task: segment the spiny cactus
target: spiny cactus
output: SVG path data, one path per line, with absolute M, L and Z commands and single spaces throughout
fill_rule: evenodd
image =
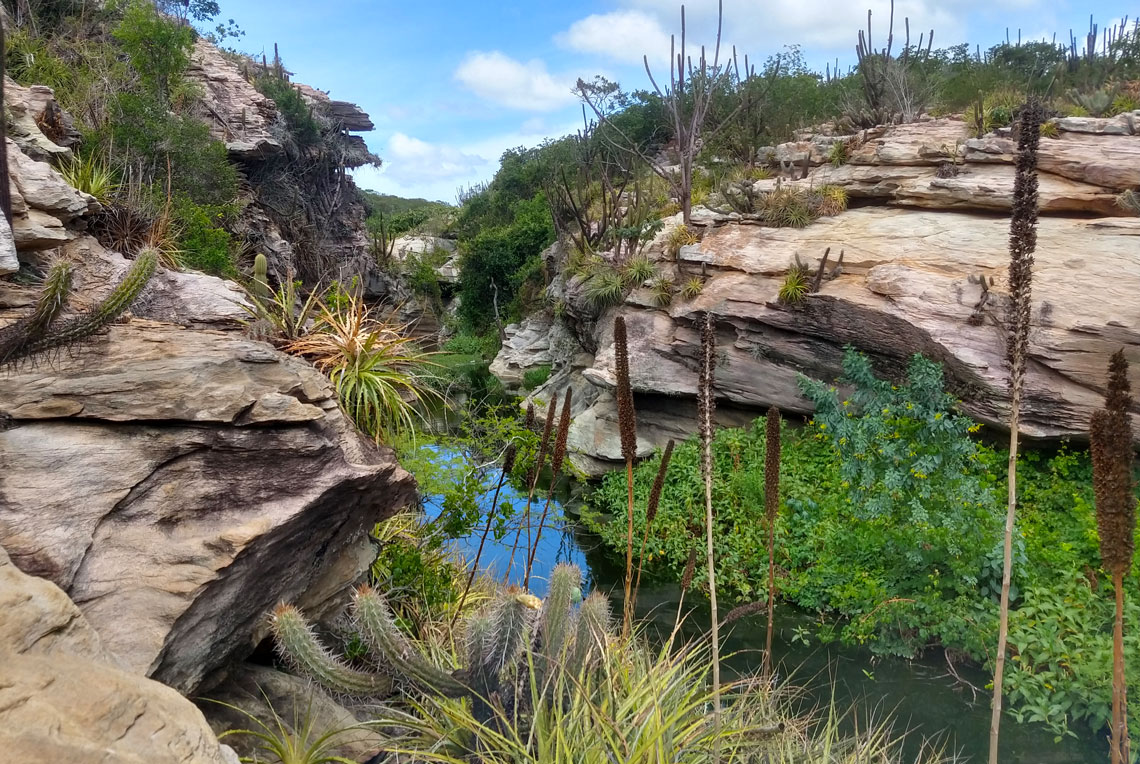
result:
M 141 252 L 123 278 L 105 299 L 87 311 L 69 319 L 58 321 L 71 286 L 71 269 L 67 263 L 56 264 L 50 272 L 33 314 L 0 330 L 0 366 L 43 352 L 76 343 L 98 332 L 122 315 L 138 297 L 144 289 L 157 268 L 158 256 L 154 249 L 146 249 Z
M 259 252 L 255 257 L 251 293 L 256 299 L 264 303 L 268 301 L 270 296 L 270 291 L 268 281 L 268 264 L 266 256 Z
M 516 590 L 503 592 L 463 623 L 465 667 L 448 671 L 428 661 L 398 627 L 383 597 L 369 587 L 362 587 L 355 595 L 352 608 L 360 637 L 388 672 L 401 677 L 421 691 L 448 697 L 470 697 L 477 717 L 485 721 L 493 716 L 492 702 L 514 703 L 516 669 L 523 665 L 533 665 L 541 680 L 566 667 L 576 671 L 595 664 L 609 637 L 609 603 L 601 594 L 592 594 L 576 611 L 573 606 L 581 600 L 581 571 L 575 566 L 562 564 L 553 569 L 547 601 Z M 292 667 L 337 693 L 362 696 L 383 696 L 392 691 L 392 679 L 387 673 L 361 672 L 345 665 L 320 643 L 311 628 L 294 606 L 280 605 L 270 620 L 278 651 Z M 532 661 L 521 659 L 527 651 L 541 659 Z
M 338 661 L 319 641 L 312 628 L 306 621 L 298 609 L 291 605 L 281 604 L 275 610 L 271 619 L 271 626 L 279 654 L 295 670 L 314 679 L 324 686 L 346 694 L 372 696 L 385 695 L 391 691 L 392 681 L 390 677 L 355 670 Z

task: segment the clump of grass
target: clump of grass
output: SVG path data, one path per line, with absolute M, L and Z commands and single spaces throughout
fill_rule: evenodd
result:
M 267 695 L 262 691 L 263 703 L 270 709 L 272 726 L 248 711 L 236 705 L 214 700 L 208 700 L 247 718 L 253 724 L 248 728 L 227 730 L 218 736 L 219 741 L 231 736 L 252 738 L 255 749 L 254 758 L 242 760 L 259 761 L 258 753 L 267 756 L 269 760 L 289 764 L 354 764 L 351 760 L 337 754 L 338 749 L 366 731 L 371 725 L 363 723 L 335 727 L 323 730 L 316 727 L 317 717 L 313 711 L 311 695 L 305 709 L 301 710 L 294 704 L 291 724 L 286 723 L 271 704 Z
M 834 216 L 846 210 L 848 205 L 848 195 L 846 189 L 837 185 L 828 184 L 820 187 L 815 195 L 819 200 L 816 206 L 816 210 L 820 216 Z
M 685 282 L 681 289 L 682 299 L 689 300 L 693 299 L 702 293 L 704 285 L 704 280 L 697 276 L 693 276 Z
M 787 305 L 796 305 L 802 302 L 809 292 L 809 274 L 806 267 L 797 265 L 787 272 L 778 293 L 778 301 Z
M 782 188 L 765 195 L 761 201 L 761 211 L 766 223 L 774 227 L 804 228 L 818 218 L 819 214 L 811 196 L 806 192 L 792 188 Z
M 672 278 L 664 275 L 660 275 L 653 279 L 650 285 L 650 289 L 656 304 L 661 307 L 665 307 L 671 304 L 674 294 L 674 282 Z
M 638 286 L 654 276 L 654 272 L 653 264 L 646 255 L 638 255 L 631 259 L 624 267 L 622 273 L 623 278 L 627 286 Z
M 92 153 L 84 157 L 77 157 L 62 162 L 57 169 L 65 181 L 74 188 L 93 197 L 101 204 L 107 204 L 119 189 L 116 175 L 107 162 Z
M 828 161 L 835 167 L 841 166 L 849 161 L 851 152 L 850 142 L 846 140 L 837 140 L 831 146 L 828 155 Z
M 1140 216 L 1140 193 L 1134 190 L 1126 190 L 1118 195 L 1115 199 L 1116 205 L 1132 215 Z
M 670 257 L 675 258 L 679 255 L 681 247 L 695 244 L 699 241 L 694 231 L 693 232 L 686 224 L 681 224 L 673 228 L 666 241 L 666 249 Z
M 624 297 L 625 283 L 621 274 L 609 267 L 603 265 L 596 268 L 586 280 L 584 288 L 584 294 L 587 301 L 595 310 L 601 311 L 620 303 Z
M 1060 133 L 1058 123 L 1054 120 L 1049 120 L 1041 124 L 1039 129 L 1041 137 L 1054 139 L 1059 138 Z

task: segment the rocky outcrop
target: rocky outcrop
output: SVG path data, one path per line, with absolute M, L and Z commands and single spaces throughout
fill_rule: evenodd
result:
M 67 160 L 72 158 L 71 148 L 78 143 L 80 136 L 70 115 L 60 108 L 51 89 L 41 85 L 24 87 L 5 76 L 4 85 L 4 102 L 8 112 L 8 135 L 31 158 L 38 161 L 46 161 L 57 159 Z
M 6 216 L 0 214 L 0 276 L 16 272 L 20 268 L 14 238 Z
M 0 652 L 0 746 L 6 761 L 147 764 L 233 764 L 237 757 L 228 747 L 220 745 L 199 710 L 173 690 L 161 684 L 124 671 L 103 645 L 99 636 L 64 592 L 52 583 L 18 571 L 0 547 Z
M 112 327 L 108 336 L 42 364 L 16 369 L 0 378 L 0 413 L 10 424 L 0 435 L 0 451 L 7 454 L 0 509 L 0 540 L 21 570 L 53 580 L 72 597 L 112 650 L 132 668 L 189 693 L 212 672 L 249 652 L 262 635 L 264 613 L 280 600 L 294 601 L 318 615 L 340 609 L 335 597 L 360 576 L 373 557 L 366 530 L 412 498 L 413 482 L 389 453 L 363 441 L 339 413 L 328 381 L 305 363 L 233 332 L 192 330 L 138 319 Z
M 542 344 L 552 331 L 548 316 L 534 316 L 513 332 L 491 369 L 509 382 L 522 377 L 528 353 L 559 369 L 586 347 L 592 351 L 576 375 L 557 375 L 534 395 L 547 399 L 570 383 L 592 385 L 570 431 L 575 463 L 594 474 L 612 467 L 618 458 L 611 327 L 614 313 L 623 314 L 629 328 L 632 378 L 639 405 L 639 432 L 652 446 L 693 431 L 699 343 L 696 324 L 710 311 L 718 320 L 717 396 L 744 418 L 774 404 L 789 412 L 810 413 L 811 404 L 798 393 L 799 374 L 833 382 L 840 374 L 844 346 L 852 345 L 870 355 L 881 372 L 898 378 L 916 351 L 943 363 L 950 390 L 961 398 L 965 412 L 1000 429 L 1009 415 L 1004 357 L 1008 216 L 1013 190 L 1012 142 L 1004 132 L 973 140 L 962 120 L 946 119 L 867 130 L 850 138 L 849 162 L 835 167 L 823 159 L 836 136 L 819 135 L 779 147 L 787 177 L 755 182 L 756 191 L 835 184 L 846 188 L 854 208 L 801 229 L 765 227 L 759 216 L 697 208 L 693 218 L 704 231 L 700 245 L 682 247 L 674 260 L 655 245 L 648 248 L 658 270 L 680 284 L 695 276 L 704 280 L 700 295 L 659 307 L 649 289 L 632 290 L 621 306 L 586 322 L 571 282 L 552 286 L 582 346 L 558 354 Z M 1125 115 L 1109 120 L 1057 120 L 1058 138 L 1043 138 L 1040 183 L 1041 217 L 1035 257 L 1030 361 L 1022 412 L 1022 433 L 1032 438 L 1085 437 L 1091 412 L 1102 404 L 1108 356 L 1123 346 L 1129 358 L 1140 361 L 1140 220 L 1115 205 L 1117 191 L 1140 184 L 1140 115 Z M 832 267 L 842 251 L 842 268 L 798 306 L 782 305 L 777 294 L 786 274 L 800 262 L 813 273 L 829 247 Z M 1140 438 L 1139 407 L 1132 418 Z
M 232 156 L 241 159 L 263 158 L 279 153 L 283 147 L 272 129 L 278 117 L 276 104 L 257 90 L 241 70 L 213 45 L 200 38 L 195 44 L 185 76 L 189 81 L 200 85 L 204 95 L 197 107 L 199 116 L 209 125 L 213 136 L 224 143 Z
M 9 138 L 7 142 L 9 165 L 9 179 L 13 211 L 13 235 L 16 247 L 21 251 L 52 248 L 70 240 L 73 236 L 66 226 L 77 217 L 99 209 L 99 204 L 93 197 L 73 189 L 51 165 L 43 161 L 36 161 L 22 152 L 16 143 Z

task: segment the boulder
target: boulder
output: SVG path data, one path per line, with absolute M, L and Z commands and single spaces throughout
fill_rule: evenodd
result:
M 554 359 L 551 350 L 550 336 L 554 323 L 554 318 L 545 313 L 540 313 L 530 317 L 520 324 L 511 324 L 504 328 L 504 339 L 500 349 L 490 366 L 489 371 L 509 390 L 521 391 L 526 372 L 547 365 L 553 365 Z
M 80 136 L 70 115 L 61 109 L 55 99 L 53 90 L 47 86 L 35 85 L 25 88 L 6 76 L 4 82 L 4 102 L 9 114 L 7 133 L 28 156 L 38 161 L 48 161 L 56 158 L 71 159 L 72 155 L 71 147 L 78 143 Z M 43 130 L 51 132 L 50 138 Z
M 0 654 L 0 663 L 3 667 L 0 683 L 0 747 L 7 761 L 82 764 L 230 764 L 234 759 L 226 754 L 198 709 L 173 689 L 87 658 L 66 654 Z
M 51 165 L 44 161 L 37 161 L 25 154 L 11 138 L 6 138 L 9 164 L 9 181 L 13 211 L 12 234 L 16 250 L 20 253 L 52 248 L 71 240 L 75 236 L 66 226 L 75 218 L 100 209 L 98 202 L 91 196 L 73 189 Z
M 1012 207 L 1015 168 L 1011 165 L 987 164 L 959 164 L 947 174 L 933 166 L 890 164 L 845 164 L 838 167 L 827 165 L 814 169 L 806 180 L 781 181 L 782 186 L 808 189 L 827 184 L 843 187 L 851 200 L 870 200 L 895 205 L 947 210 L 987 210 L 1008 212 Z M 1039 175 L 1039 209 L 1044 214 L 1088 213 L 1106 216 L 1120 215 L 1124 212 L 1115 203 L 1115 193 L 1103 187 L 1048 173 Z M 776 180 L 762 180 L 754 184 L 755 191 L 772 191 L 776 186 Z
M 236 64 L 205 39 L 200 38 L 196 41 L 185 77 L 203 87 L 204 97 L 198 105 L 198 116 L 209 125 L 213 136 L 224 143 L 231 156 L 241 159 L 265 158 L 280 152 L 283 147 L 271 129 L 278 118 L 277 105 L 254 87 Z
M 105 649 L 97 632 L 91 627 L 78 608 L 59 587 L 47 580 L 25 574 L 13 565 L 6 551 L 0 546 L 0 612 L 4 612 L 4 619 L 0 623 L 0 654 L 10 656 L 71 654 L 113 664 L 118 660 Z
M 73 602 L 54 583 L 22 573 L 10 561 L 4 549 L 0 548 L 0 669 L 0 746 L 7 761 L 146 764 L 233 764 L 233 752 L 218 743 L 199 710 L 173 690 L 158 683 L 124 671 Z
M 0 276 L 16 272 L 19 268 L 19 262 L 17 256 L 16 244 L 6 216 L 0 214 Z
M 304 362 L 232 332 L 194 330 L 136 319 L 46 362 L 19 367 L 0 377 L 0 414 L 9 424 L 0 434 L 0 451 L 6 455 L 3 509 L 0 513 L 0 540 L 23 571 L 49 579 L 69 594 L 111 649 L 131 667 L 187 693 L 195 691 L 212 672 L 249 653 L 264 634 L 264 614 L 280 600 L 293 601 L 316 617 L 341 609 L 343 592 L 365 571 L 374 554 L 366 534 L 373 524 L 413 499 L 414 483 L 389 452 L 361 439 L 339 412 L 328 380 Z
M 958 155 L 962 144 L 972 135 L 972 131 L 965 121 L 957 118 L 946 118 L 896 125 L 880 126 L 863 131 L 856 139 L 847 162 L 857 165 L 922 166 L 937 165 L 950 160 Z

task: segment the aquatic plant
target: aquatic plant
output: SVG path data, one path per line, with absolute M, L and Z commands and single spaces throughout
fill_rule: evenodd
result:
M 71 265 L 63 261 L 56 263 L 49 272 L 33 313 L 0 329 L 0 366 L 4 365 L 58 348 L 69 346 L 87 339 L 115 321 L 131 306 L 143 291 L 157 268 L 158 256 L 154 250 L 143 250 L 138 256 L 119 282 L 104 299 L 85 312 L 68 319 L 59 319 L 70 291 L 72 275 Z
M 1124 578 L 1132 567 L 1137 501 L 1133 491 L 1132 463 L 1134 459 L 1129 411 L 1132 403 L 1128 378 L 1128 364 L 1121 349 L 1110 358 L 1109 377 L 1104 408 L 1094 412 L 1090 425 L 1090 434 L 1097 527 L 1102 565 L 1111 575 L 1115 592 L 1115 612 L 1113 642 L 1113 685 L 1110 748 L 1112 764 L 1126 764 L 1131 761 L 1126 711 L 1127 707 L 1123 629 L 1124 605 Z
M 1010 256 L 1009 275 L 1011 306 L 1007 329 L 1007 356 L 1010 368 L 1010 445 L 1008 475 L 1008 497 L 1003 546 L 1003 571 L 999 610 L 999 634 L 995 662 L 989 752 L 989 764 L 997 764 L 1003 688 L 1002 682 L 1008 634 L 1010 587 L 1012 568 L 1012 549 L 1016 509 L 1016 477 L 1020 410 L 1027 355 L 1031 305 L 1032 272 L 1037 234 L 1038 202 L 1037 153 L 1041 137 L 1040 128 L 1044 114 L 1042 106 L 1034 99 L 1023 106 L 1020 117 L 1013 204 L 1010 222 L 1009 247 Z

